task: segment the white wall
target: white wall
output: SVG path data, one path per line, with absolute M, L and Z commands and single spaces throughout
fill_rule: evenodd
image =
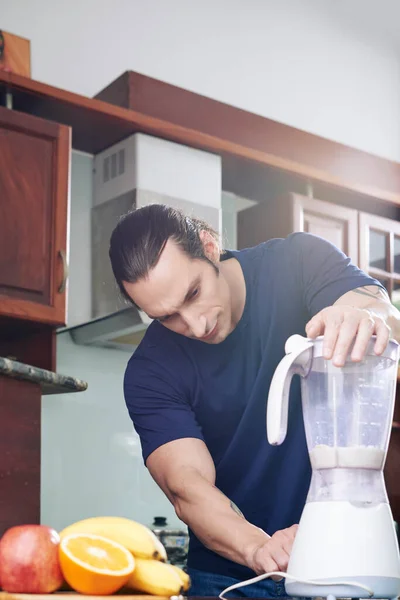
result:
M 94 94 L 126 70 L 132 69 L 288 124 L 394 160 L 400 160 L 400 73 L 399 56 L 382 25 L 382 20 L 394 29 L 399 20 L 388 11 L 397 5 L 391 0 L 245 0 L 115 0 L 106 4 L 95 0 L 72 0 L 63 3 L 50 0 L 0 0 L 0 20 L 2 28 L 30 38 L 32 42 L 33 78 L 89 96 Z
M 57 336 L 57 372 L 83 379 L 88 382 L 88 390 L 82 393 L 44 396 L 42 402 L 41 509 L 41 521 L 59 529 L 77 520 L 96 515 L 116 515 L 127 516 L 149 525 L 154 516 L 166 516 L 170 525 L 180 524 L 170 503 L 152 479 L 143 464 L 139 439 L 133 428 L 123 397 L 123 376 L 130 353 L 120 351 L 80 346 L 73 343 L 68 332 Z M 68 289 L 69 326 L 86 321 L 91 316 L 90 247 L 90 211 L 92 203 L 92 179 L 93 157 L 73 151 L 71 165 L 70 243 L 70 273 Z
M 52 526 L 59 530 L 71 523 L 83 518 L 102 515 L 126 516 L 150 525 L 154 516 L 166 516 L 170 525 L 180 524 L 170 503 L 155 483 L 143 465 L 139 439 L 132 426 L 124 402 L 122 387 L 122 378 L 129 354 L 121 351 L 77 346 L 71 340 L 67 332 L 58 336 L 57 353 L 57 371 L 86 380 L 89 384 L 88 390 L 80 393 L 49 396 L 43 396 L 42 404 L 41 522 Z
M 69 276 L 67 282 L 67 325 L 70 327 L 89 320 L 92 315 L 92 305 L 91 292 L 92 288 L 91 275 L 91 209 L 93 202 L 93 156 L 85 153 L 73 151 L 71 158 L 71 188 L 68 225 L 69 229 L 68 259 L 69 269 Z

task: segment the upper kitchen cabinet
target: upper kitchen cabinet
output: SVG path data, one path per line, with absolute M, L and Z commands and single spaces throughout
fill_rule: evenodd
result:
M 358 265 L 358 212 L 354 209 L 338 205 L 299 194 L 287 194 L 271 202 L 261 202 L 238 215 L 238 244 L 240 248 L 253 245 L 275 237 L 285 237 L 294 232 L 302 231 L 317 235 L 331 242 L 349 256 Z
M 385 286 L 394 305 L 400 309 L 400 222 L 398 221 L 360 212 L 359 219 L 360 261 L 360 267 L 369 274 L 377 279 Z
M 358 225 L 357 210 L 340 206 L 305 196 L 297 195 L 290 196 L 290 204 L 292 224 L 293 231 L 304 231 L 321 237 L 332 243 L 341 250 L 357 264 L 358 262 Z
M 33 321 L 55 325 L 64 325 L 66 321 L 67 244 L 70 147 L 70 128 L 26 114 L 0 107 L 0 316 Z

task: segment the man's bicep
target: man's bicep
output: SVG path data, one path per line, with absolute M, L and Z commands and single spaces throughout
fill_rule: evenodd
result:
M 359 308 L 367 308 L 377 302 L 382 302 L 390 305 L 390 299 L 385 289 L 375 285 L 369 285 L 356 288 L 342 295 L 334 304 L 337 305 L 344 305 L 353 306 Z
M 144 360 L 138 360 L 132 363 L 127 371 L 124 383 L 124 392 L 126 405 L 134 427 L 140 438 L 143 458 L 146 463 L 151 454 L 159 448 L 177 440 L 189 438 L 203 439 L 202 429 L 190 404 L 187 393 L 180 387 L 178 378 L 173 381 L 171 376 L 167 377 L 158 365 L 154 365 Z
M 175 496 L 183 491 L 188 480 L 188 476 L 198 475 L 212 485 L 215 485 L 215 467 L 211 456 L 205 444 L 201 439 L 191 438 L 181 438 L 169 442 L 159 447 L 150 454 L 147 459 L 146 465 L 153 478 L 169 499 L 173 504 Z

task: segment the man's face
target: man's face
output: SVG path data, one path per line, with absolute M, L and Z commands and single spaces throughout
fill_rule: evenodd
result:
M 139 307 L 152 318 L 157 319 L 167 328 L 179 334 L 213 344 L 221 343 L 233 329 L 230 288 L 223 274 L 217 272 L 213 265 L 204 260 L 189 258 L 172 240 L 168 240 L 158 262 L 145 278 L 133 283 L 124 282 L 125 290 Z M 217 260 L 218 252 L 210 252 L 210 256 Z

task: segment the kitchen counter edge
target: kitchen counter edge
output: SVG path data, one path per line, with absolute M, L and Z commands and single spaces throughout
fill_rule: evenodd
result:
M 60 374 L 23 363 L 4 357 L 0 357 L 0 376 L 4 376 L 16 379 L 39 384 L 41 386 L 43 395 L 80 392 L 85 391 L 89 385 L 84 381 L 73 377 Z

